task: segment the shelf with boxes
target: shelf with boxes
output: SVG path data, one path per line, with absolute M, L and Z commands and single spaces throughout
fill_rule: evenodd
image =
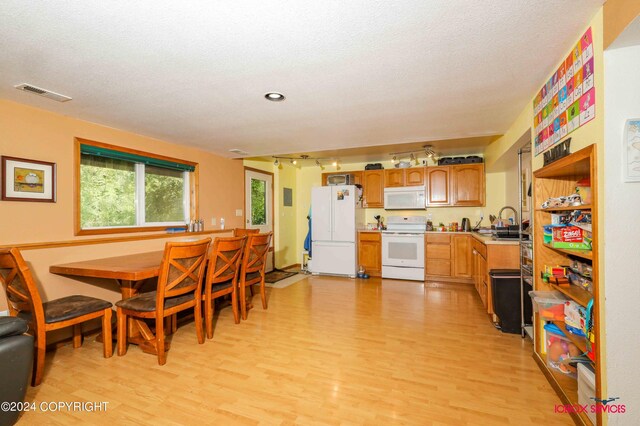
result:
M 534 357 L 564 404 L 578 404 L 584 400 L 584 390 L 579 390 L 578 382 L 585 382 L 584 371 L 593 371 L 594 385 L 589 397 L 602 398 L 603 369 L 601 359 L 605 349 L 601 346 L 602 324 L 600 316 L 600 307 L 602 291 L 598 277 L 599 266 L 598 255 L 598 219 L 596 152 L 596 146 L 592 145 L 554 162 L 534 172 L 533 189 L 534 256 L 533 273 L 534 290 L 532 297 L 534 304 Z M 578 424 L 593 424 L 593 420 L 584 413 L 572 413 L 573 419 Z M 599 413 L 597 423 L 603 421 Z

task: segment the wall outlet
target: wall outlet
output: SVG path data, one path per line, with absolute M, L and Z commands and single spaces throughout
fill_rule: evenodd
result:
M 432 214 L 430 213 L 428 214 L 427 215 L 427 219 L 428 221 L 432 221 Z
M 236 217 L 242 217 L 243 215 L 243 210 L 241 209 L 236 209 L 235 212 Z
M 217 223 L 216 217 L 212 217 L 211 220 L 211 225 L 215 226 Z

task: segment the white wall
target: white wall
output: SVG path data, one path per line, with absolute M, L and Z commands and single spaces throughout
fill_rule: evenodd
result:
M 609 415 L 609 425 L 625 425 L 640 424 L 640 371 L 638 364 L 640 357 L 640 263 L 639 249 L 640 239 L 640 183 L 624 183 L 622 176 L 623 131 L 625 122 L 628 118 L 640 118 L 640 45 L 631 47 L 609 50 L 604 52 L 605 78 L 605 120 L 604 159 L 600 158 L 600 166 L 604 165 L 604 209 L 606 224 L 604 231 L 604 261 L 606 328 L 606 366 L 608 397 L 620 397 L 619 403 L 626 404 L 627 412 L 622 415 Z

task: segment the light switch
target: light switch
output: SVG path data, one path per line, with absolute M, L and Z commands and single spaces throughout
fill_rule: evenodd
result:
M 212 217 L 211 220 L 211 225 L 214 225 L 215 226 L 217 222 L 216 219 L 216 217 Z
M 243 215 L 243 210 L 241 209 L 236 209 L 235 213 L 236 217 L 242 217 Z

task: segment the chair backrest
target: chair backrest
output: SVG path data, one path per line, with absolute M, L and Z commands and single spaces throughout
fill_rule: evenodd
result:
M 165 248 L 158 279 L 158 286 L 156 302 L 157 312 L 162 312 L 164 305 L 164 299 L 178 296 L 193 292 L 200 291 L 205 265 L 211 240 L 208 236 L 208 238 L 196 241 L 184 242 L 167 242 Z
M 246 236 L 259 233 L 259 229 L 252 229 L 238 228 L 234 228 L 234 236 L 237 237 Z
M 242 263 L 241 273 L 244 274 L 259 272 L 263 273 L 266 265 L 266 259 L 269 249 L 273 232 L 261 234 L 253 234 L 249 235 L 245 248 Z
M 215 238 L 209 259 L 206 277 L 207 290 L 211 284 L 221 283 L 234 280 L 234 285 L 238 275 L 237 272 L 239 268 L 247 238 L 246 236 L 234 237 Z
M 8 249 L 0 249 L 0 280 L 5 291 L 10 313 L 13 316 L 17 316 L 21 311 L 30 314 L 33 325 L 44 324 L 44 312 L 41 298 L 38 290 L 29 268 L 22 256 L 18 248 L 12 248 Z

